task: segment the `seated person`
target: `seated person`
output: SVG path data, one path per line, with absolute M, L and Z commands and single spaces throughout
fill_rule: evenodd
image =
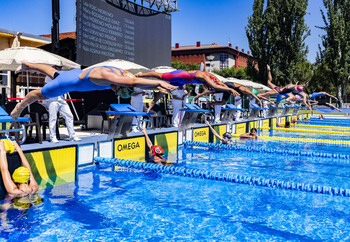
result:
M 213 132 L 214 136 L 215 136 L 220 140 L 222 144 L 226 144 L 231 145 L 234 143 L 231 140 L 232 136 L 231 134 L 227 132 L 223 134 L 223 137 L 220 136 L 212 127 L 209 123 L 210 122 L 206 121 L 205 122 L 209 127 L 212 132 Z
M 6 190 L 9 197 L 15 198 L 16 197 L 22 197 L 34 194 L 38 189 L 38 185 L 33 176 L 29 163 L 24 155 L 22 150 L 19 146 L 15 141 L 12 142 L 6 139 L 0 140 L 0 167 L 2 179 Z M 15 149 L 17 151 L 21 160 L 21 166 L 14 171 L 11 178 L 10 172 L 9 172 L 6 153 L 13 153 Z
M 162 165 L 169 164 L 166 159 L 162 157 L 164 155 L 164 151 L 161 146 L 157 145 L 153 145 L 153 144 L 148 135 L 145 128 L 142 128 L 141 132 L 144 133 L 146 141 L 147 144 L 150 150 L 149 153 L 149 159 L 146 161 Z
M 241 138 L 245 138 L 256 139 L 258 138 L 257 133 L 257 129 L 255 128 L 251 128 L 250 133 L 244 133 L 240 135 Z

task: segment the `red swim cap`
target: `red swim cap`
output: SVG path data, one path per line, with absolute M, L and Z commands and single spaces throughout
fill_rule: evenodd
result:
M 157 156 L 164 155 L 164 152 L 162 148 L 160 148 L 162 147 L 158 145 L 154 145 L 153 147 L 152 145 L 152 149 L 153 155 L 159 155 Z
M 293 118 L 292 123 L 296 123 L 296 119 L 294 119 Z

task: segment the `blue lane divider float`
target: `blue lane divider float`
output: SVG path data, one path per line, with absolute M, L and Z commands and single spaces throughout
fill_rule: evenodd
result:
M 268 179 L 263 178 L 240 175 L 229 173 L 213 172 L 205 170 L 195 169 L 183 167 L 159 165 L 154 163 L 149 163 L 129 160 L 119 159 L 115 158 L 115 159 L 100 157 L 95 157 L 94 159 L 96 162 L 105 163 L 131 168 L 160 173 L 180 176 L 227 182 L 259 186 L 282 189 L 300 191 L 323 194 L 341 196 L 350 197 L 350 189 L 336 188 L 327 186 L 307 184 L 299 182 L 287 182 L 274 179 Z
M 330 158 L 343 159 L 350 160 L 350 155 L 338 154 L 325 153 L 308 151 L 298 150 L 281 149 L 271 148 L 257 147 L 243 146 L 229 145 L 217 143 L 210 143 L 191 141 L 185 141 L 184 144 L 186 146 L 192 146 L 203 147 L 211 149 L 224 150 L 235 150 L 253 152 L 268 153 L 272 153 L 288 155 L 301 156 L 308 156 L 315 157 Z

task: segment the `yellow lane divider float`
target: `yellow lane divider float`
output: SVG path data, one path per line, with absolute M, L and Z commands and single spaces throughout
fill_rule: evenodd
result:
M 307 142 L 320 143 L 339 144 L 345 144 L 350 145 L 350 141 L 337 140 L 321 139 L 302 138 L 293 138 L 283 137 L 279 137 L 271 136 L 273 137 L 267 136 L 258 136 L 258 139 L 275 140 L 292 141 Z M 241 135 L 237 134 L 232 134 L 233 137 L 238 137 Z
M 309 125 L 301 124 L 297 124 L 296 128 L 297 127 L 307 127 L 320 128 L 324 128 L 339 129 L 350 129 L 350 127 L 338 126 L 332 126 L 316 125 Z
M 339 134 L 346 135 L 350 135 L 350 132 L 334 131 L 315 130 L 303 129 L 284 128 L 273 128 L 273 130 L 281 131 L 298 132 L 315 133 L 333 134 Z M 262 129 L 268 130 L 271 128 L 261 127 L 259 128 Z

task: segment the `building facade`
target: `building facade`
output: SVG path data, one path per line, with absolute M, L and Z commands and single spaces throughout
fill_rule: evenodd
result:
M 234 66 L 237 69 L 241 67 L 247 67 L 249 57 L 253 62 L 257 62 L 256 58 L 250 55 L 249 51 L 245 52 L 243 48 L 240 52 L 237 45 L 235 48 L 232 48 L 232 43 L 227 46 L 214 43 L 207 45 L 202 45 L 199 41 L 193 46 L 181 46 L 178 42 L 172 49 L 172 61 L 179 61 L 183 62 L 187 64 L 191 63 L 204 64 L 207 71 L 211 71 L 215 69 L 221 70 L 226 68 L 230 68 Z
M 51 43 L 51 39 L 45 37 L 28 34 L 0 28 L 0 50 L 3 50 L 9 48 L 26 46 L 29 47 L 39 47 Z M 2 70 L 0 65 L 0 87 L 5 90 L 7 97 L 24 97 L 27 87 L 27 74 L 20 74 L 16 81 L 14 78 L 14 73 L 6 70 Z M 44 76 L 38 73 L 28 73 L 28 78 L 30 81 L 30 89 L 34 89 L 38 88 L 42 86 L 44 82 Z

